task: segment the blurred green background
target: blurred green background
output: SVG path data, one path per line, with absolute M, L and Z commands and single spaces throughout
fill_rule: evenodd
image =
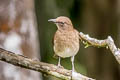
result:
M 58 59 L 53 58 L 54 53 L 53 48 L 52 40 L 55 32 L 57 28 L 53 23 L 49 23 L 48 20 L 48 19 L 55 18 L 59 16 L 66 16 L 70 18 L 71 19 L 74 26 L 79 32 L 84 32 L 82 33 L 88 34 L 92 37 L 99 39 L 105 39 L 108 37 L 107 36 L 111 35 L 114 40 L 117 47 L 120 47 L 120 1 L 118 0 L 35 0 L 35 8 L 37 19 L 39 36 L 40 44 L 41 61 L 54 64 L 57 64 Z M 93 47 L 83 48 L 85 47 L 81 42 L 80 45 L 80 49 L 78 54 L 76 55 L 75 60 L 75 67 L 76 71 L 88 76 L 96 79 L 97 80 L 120 80 L 120 66 L 110 51 L 105 48 L 99 48 Z M 65 58 L 67 59 L 62 59 L 62 62 L 61 62 L 64 67 L 68 69 L 71 69 L 71 63 L 70 58 Z M 58 80 L 57 78 L 43 75 L 43 80 Z

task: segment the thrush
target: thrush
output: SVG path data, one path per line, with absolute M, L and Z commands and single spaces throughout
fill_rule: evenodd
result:
M 61 17 L 57 17 L 56 19 L 49 19 L 48 21 L 54 22 L 56 24 L 57 28 L 57 30 L 54 36 L 54 42 L 53 40 L 54 44 L 54 50 L 55 54 L 59 57 L 58 64 L 58 66 L 61 66 L 60 62 L 62 57 L 63 58 L 71 57 L 72 67 L 72 72 L 75 71 L 74 66 L 74 58 L 77 53 L 78 53 L 79 49 L 79 32 L 75 29 L 74 28 L 71 21 L 68 17 L 63 16 L 59 16 Z

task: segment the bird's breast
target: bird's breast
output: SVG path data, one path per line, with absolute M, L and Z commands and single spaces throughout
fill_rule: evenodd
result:
M 61 57 L 65 58 L 66 57 L 70 57 L 77 54 L 77 53 L 79 49 L 79 34 L 78 36 L 77 32 L 70 31 L 68 32 L 56 32 L 54 39 L 54 48 L 55 54 Z

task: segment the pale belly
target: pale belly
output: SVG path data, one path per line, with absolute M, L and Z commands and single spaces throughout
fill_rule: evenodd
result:
M 75 56 L 79 50 L 79 47 L 73 48 L 74 49 L 68 48 L 66 48 L 62 51 L 56 51 L 55 46 L 54 48 L 55 54 L 58 56 L 63 58 Z

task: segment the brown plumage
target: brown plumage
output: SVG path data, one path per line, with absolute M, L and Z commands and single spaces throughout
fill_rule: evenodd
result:
M 79 32 L 75 29 L 73 27 L 71 20 L 69 18 L 62 16 L 59 17 L 55 19 L 51 19 L 47 21 L 51 21 L 54 22 L 57 26 L 58 29 L 57 30 L 54 36 L 54 51 L 57 56 L 59 56 L 58 66 L 60 66 L 60 57 L 62 58 L 71 57 L 72 65 L 72 71 L 74 71 L 74 57 L 77 53 L 79 50 Z

